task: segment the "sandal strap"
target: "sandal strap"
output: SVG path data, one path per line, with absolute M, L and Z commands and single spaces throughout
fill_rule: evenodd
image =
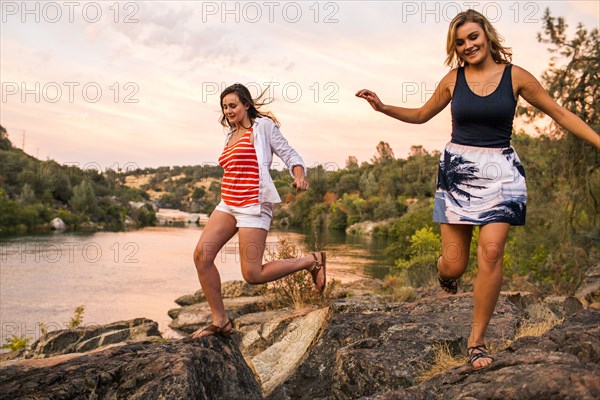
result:
M 314 260 L 314 264 L 310 270 L 310 271 L 317 270 L 321 269 L 322 265 L 322 264 L 319 263 L 319 260 L 316 252 L 314 252 L 310 254 L 313 256 Z
M 488 358 L 492 360 L 494 360 L 494 357 L 488 353 L 486 352 L 480 352 L 478 353 L 473 353 L 470 357 L 470 362 L 473 363 L 477 360 L 481 358 Z
M 485 351 L 486 353 L 488 350 L 486 344 L 479 344 L 481 345 L 477 345 L 469 347 L 468 347 L 467 351 L 471 354 L 473 350 L 478 350 L 481 352 Z
M 213 324 L 211 324 L 201 330 L 204 331 L 208 331 L 217 334 L 227 334 L 231 331 L 233 331 L 233 327 L 231 319 L 228 319 L 227 323 L 221 327 Z M 231 326 L 231 329 L 225 329 L 229 326 Z
M 457 279 L 447 278 L 442 277 L 438 271 L 438 280 L 440 285 L 443 289 L 452 293 L 456 293 L 458 289 L 458 281 Z
M 467 351 L 469 354 L 470 359 L 470 363 L 472 364 L 477 360 L 481 358 L 488 358 L 494 361 L 494 357 L 489 353 L 489 351 L 484 343 L 480 345 L 472 346 L 473 347 L 468 347 Z M 476 353 L 473 351 L 477 350 L 478 352 Z
M 214 333 L 218 333 L 221 332 L 222 328 L 213 324 L 211 324 L 209 325 L 200 331 L 206 331 Z

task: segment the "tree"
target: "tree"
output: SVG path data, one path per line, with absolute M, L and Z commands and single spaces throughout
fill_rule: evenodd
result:
M 37 199 L 34 191 L 28 183 L 25 183 L 22 188 L 20 200 L 22 204 L 26 205 L 30 205 L 36 203 Z
M 353 169 L 358 167 L 358 161 L 357 157 L 353 156 L 349 156 L 345 163 L 345 164 L 346 169 Z
M 414 145 L 410 147 L 409 153 L 409 157 L 424 157 L 429 155 L 428 150 L 424 149 L 422 145 Z
M 97 204 L 96 194 L 95 193 L 91 182 L 87 180 L 83 180 L 82 182 L 73 189 L 73 195 L 70 201 L 70 204 L 73 209 L 73 211 L 83 213 L 91 214 L 96 210 Z
M 549 67 L 542 75 L 542 84 L 551 96 L 562 106 L 580 117 L 596 131 L 600 129 L 600 34 L 597 27 L 590 32 L 582 24 L 578 24 L 576 32 L 572 38 L 568 38 L 566 31 L 568 25 L 562 17 L 554 18 L 547 8 L 543 18 L 544 28 L 543 33 L 538 33 L 538 41 L 549 45 L 548 49 L 553 55 Z M 570 237 L 581 231 L 597 228 L 599 211 L 599 201 L 597 188 L 600 177 L 598 152 L 592 146 L 568 133 L 557 124 L 552 124 L 545 134 L 555 141 L 551 144 L 560 145 L 560 156 L 554 159 L 557 175 L 553 177 L 556 181 L 565 181 L 564 192 L 564 196 L 559 193 L 555 196 L 562 199 L 563 215 L 561 223 L 563 232 Z M 518 113 L 524 116 L 528 122 L 535 121 L 543 115 L 539 110 L 529 106 L 519 108 Z M 587 214 L 587 218 L 579 218 L 583 214 Z
M 389 144 L 381 140 L 377 146 L 376 145 L 377 154 L 372 157 L 371 162 L 375 164 L 376 163 L 383 163 L 391 161 L 395 159 L 393 151 Z
M 8 138 L 7 130 L 3 127 L 0 124 L 0 150 L 8 150 L 12 148 L 12 144 Z

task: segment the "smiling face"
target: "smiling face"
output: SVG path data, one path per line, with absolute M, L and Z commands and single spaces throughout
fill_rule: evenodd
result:
M 222 108 L 223 114 L 227 119 L 230 126 L 250 126 L 249 117 L 247 112 L 249 105 L 244 105 L 240 100 L 236 93 L 229 93 L 223 97 L 222 104 Z
M 474 65 L 483 62 L 490 54 L 489 44 L 488 39 L 482 27 L 478 23 L 472 22 L 467 22 L 456 29 L 455 48 L 457 53 L 466 63 Z

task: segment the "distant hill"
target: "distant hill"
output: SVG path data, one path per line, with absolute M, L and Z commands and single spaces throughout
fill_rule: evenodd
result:
M 142 190 L 123 185 L 117 172 L 109 170 L 103 172 L 95 170 L 84 170 L 74 166 L 64 166 L 52 160 L 44 161 L 39 160 L 14 147 L 8 138 L 7 130 L 0 125 L 0 233 L 21 233 L 50 230 L 49 222 L 58 217 L 66 223 L 68 229 L 79 230 L 84 229 L 120 231 L 127 228 L 140 227 L 154 224 L 155 214 L 148 195 Z

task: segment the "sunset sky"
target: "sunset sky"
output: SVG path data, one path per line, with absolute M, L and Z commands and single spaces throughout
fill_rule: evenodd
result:
M 564 16 L 572 29 L 580 22 L 590 29 L 599 27 L 600 9 L 598 1 L 542 1 L 452 2 L 394 1 L 202 2 L 198 1 L 142 2 L 39 2 L 1 1 L 0 72 L 2 85 L 0 123 L 8 130 L 11 141 L 20 149 L 25 135 L 25 151 L 42 159 L 53 158 L 56 162 L 113 167 L 215 164 L 223 145 L 224 134 L 219 122 L 219 91 L 236 81 L 249 85 L 254 95 L 270 83 L 274 102 L 268 107 L 282 123 L 282 132 L 310 165 L 330 163 L 342 167 L 349 154 L 368 162 L 380 140 L 388 141 L 398 158 L 406 156 L 411 145 L 422 145 L 429 150 L 441 150 L 450 137 L 450 107 L 425 125 L 407 125 L 374 112 L 366 102 L 353 96 L 358 89 L 367 88 L 376 91 L 385 103 L 417 108 L 427 99 L 448 68 L 444 66 L 447 26 L 456 13 L 470 7 L 486 14 L 513 49 L 513 62 L 539 77 L 551 58 L 545 46 L 536 41 L 544 11 L 549 6 L 552 16 Z

